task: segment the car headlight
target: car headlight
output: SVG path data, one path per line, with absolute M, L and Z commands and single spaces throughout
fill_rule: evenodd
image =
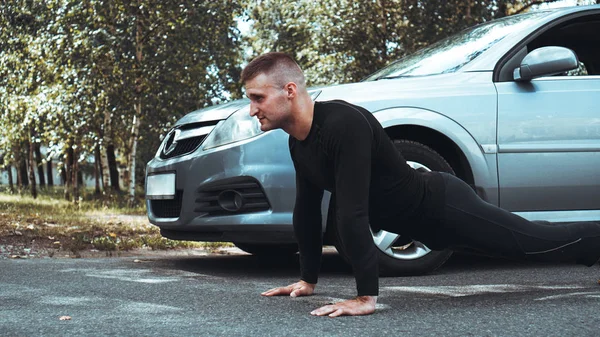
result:
M 251 138 L 264 133 L 260 128 L 260 123 L 258 119 L 250 116 L 250 105 L 248 105 L 243 108 L 235 112 L 225 120 L 221 121 L 216 125 L 211 133 L 207 137 L 204 142 L 203 149 L 206 150 Z M 309 95 L 313 101 L 318 97 L 322 90 L 310 90 Z
M 208 136 L 204 142 L 203 149 L 205 150 L 232 143 L 244 140 L 258 135 L 263 133 L 260 128 L 260 123 L 256 117 L 250 117 L 250 107 L 249 105 L 235 112 L 225 120 L 219 122 Z

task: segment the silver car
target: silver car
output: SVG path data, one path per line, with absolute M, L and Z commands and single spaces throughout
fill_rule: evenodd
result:
M 472 186 L 483 199 L 531 220 L 546 220 L 554 222 L 600 220 L 600 33 L 600 5 L 535 12 L 507 17 L 470 28 L 391 64 L 358 83 L 319 88 L 310 91 L 314 100 L 342 99 L 364 107 L 375 115 L 414 169 L 452 172 Z M 146 189 L 147 209 L 150 222 L 160 227 L 163 236 L 174 239 L 208 241 L 231 241 L 245 251 L 259 255 L 294 254 L 297 249 L 291 224 L 295 193 L 294 171 L 288 149 L 287 134 L 280 130 L 261 133 L 257 119 L 249 117 L 249 100 L 239 100 L 189 113 L 178 121 L 147 166 Z M 381 231 L 371 233 L 380 253 L 381 270 L 389 275 L 420 274 L 434 270 L 449 258 L 451 251 L 432 251 L 422 244 L 389 232 Z M 336 245 L 334 229 L 326 226 L 328 199 L 327 194 L 322 202 L 324 243 Z M 343 257 L 347 253 L 338 246 L 338 250 Z

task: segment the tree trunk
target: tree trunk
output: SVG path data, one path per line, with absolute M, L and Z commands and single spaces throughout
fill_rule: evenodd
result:
M 100 166 L 102 175 L 102 187 L 104 192 L 108 191 L 110 187 L 110 177 L 109 172 L 107 155 L 107 151 L 103 151 L 101 147 L 100 150 L 99 148 L 101 158 L 100 162 Z
M 465 1 L 466 3 L 466 11 L 464 17 L 469 23 L 471 20 L 471 8 L 472 6 L 471 1 Z
M 19 167 L 21 177 L 21 187 L 28 187 L 29 185 L 28 173 L 26 156 L 21 155 Z
M 72 179 L 73 203 L 77 205 L 79 202 L 79 171 L 78 158 L 78 154 L 76 149 L 72 149 L 72 158 L 73 158 L 72 162 L 71 177 Z
M 115 177 L 113 176 L 114 172 L 112 170 L 111 162 L 109 159 L 111 152 L 114 159 L 114 147 L 112 137 L 112 128 L 111 121 L 112 117 L 110 111 L 106 108 L 104 112 L 103 133 L 103 146 L 105 149 L 105 151 L 99 150 L 101 155 L 101 168 L 103 175 L 103 189 L 106 193 L 112 185 L 112 188 L 118 191 L 119 190 L 118 177 L 118 172 Z M 108 107 L 108 98 L 106 98 L 106 104 Z M 116 172 L 116 164 L 114 167 Z
M 101 151 L 102 157 L 102 165 L 107 169 L 103 169 L 104 177 L 103 175 L 104 191 L 108 191 L 109 189 L 115 192 L 120 192 L 119 180 L 119 176 L 116 161 L 115 151 L 112 134 L 112 127 L 111 123 L 112 117 L 109 110 L 105 110 L 104 117 L 103 144 L 105 148 L 104 152 Z M 108 105 L 108 98 L 106 102 Z
M 498 9 L 496 14 L 494 18 L 499 18 L 504 17 L 508 15 L 508 10 L 506 1 L 500 1 L 498 5 Z
M 10 193 L 13 194 L 15 193 L 13 182 L 13 176 L 12 169 L 12 165 L 8 165 L 7 168 L 8 178 Z
M 136 17 L 136 34 L 135 38 L 136 42 L 135 46 L 136 52 L 136 59 L 135 68 L 136 70 L 134 112 L 130 142 L 130 150 L 128 163 L 129 171 L 129 192 L 130 198 L 129 202 L 130 206 L 133 206 L 135 202 L 135 187 L 136 181 L 135 177 L 137 146 L 140 125 L 141 123 L 140 118 L 142 115 L 142 105 L 143 79 L 142 65 L 143 63 L 143 37 L 142 28 L 143 30 L 141 9 L 142 7 L 142 0 L 138 0 L 138 11 Z
M 66 184 L 67 179 L 66 172 L 66 163 L 67 162 L 63 163 L 63 170 L 62 168 L 60 176 L 61 178 L 61 182 L 64 187 Z
M 135 176 L 137 144 L 137 140 L 139 132 L 140 120 L 135 115 L 132 128 L 131 148 L 130 159 L 131 165 L 129 169 L 130 170 L 129 189 L 130 201 L 130 206 L 133 206 L 135 202 Z M 141 104 L 137 104 L 136 109 L 137 110 L 141 109 Z
M 33 138 L 34 138 L 34 133 L 33 129 L 30 129 L 30 138 L 28 152 L 29 168 L 29 172 L 30 188 L 31 194 L 34 199 L 37 198 L 37 192 L 35 175 L 35 171 L 36 163 L 34 159 L 35 145 Z
M 71 201 L 71 188 L 73 180 L 73 154 L 74 152 L 72 146 L 72 142 L 68 141 L 68 147 L 66 152 L 65 165 L 64 172 L 65 170 L 65 182 L 64 189 L 65 193 L 64 194 L 65 200 Z
M 21 156 L 19 148 L 17 146 L 13 146 L 13 151 L 15 159 L 15 166 L 17 177 L 16 176 L 17 182 L 17 189 L 20 194 L 20 191 L 23 186 L 23 180 L 21 166 Z
M 377 0 L 378 16 L 377 20 L 379 21 L 379 25 L 373 25 L 380 28 L 377 29 L 376 37 L 377 35 L 381 44 L 380 48 L 381 54 L 379 61 L 380 64 L 386 64 L 388 60 L 388 52 L 387 43 L 389 39 L 388 33 L 387 22 L 387 3 L 383 0 Z
M 35 152 L 35 160 L 37 164 L 39 183 L 40 188 L 46 187 L 45 186 L 45 180 L 43 164 L 43 159 L 41 153 L 41 148 L 40 144 L 36 142 L 34 147 Z
M 47 175 L 48 187 L 54 186 L 53 185 L 53 172 L 52 159 L 50 158 L 46 163 L 46 171 Z
M 102 168 L 101 163 L 101 159 L 99 145 L 96 145 L 94 149 L 94 166 L 95 188 L 95 195 L 100 195 L 101 193 L 100 185 L 101 185 L 100 181 L 102 176 L 101 170 Z
M 116 158 L 115 156 L 114 145 L 111 144 L 107 146 L 106 150 L 110 176 L 111 188 L 113 191 L 120 192 L 119 181 L 119 175 L 117 167 Z
M 83 178 L 83 174 L 79 168 L 79 164 L 77 164 L 78 168 L 78 177 L 77 175 L 78 183 L 80 188 L 85 188 L 85 184 Z

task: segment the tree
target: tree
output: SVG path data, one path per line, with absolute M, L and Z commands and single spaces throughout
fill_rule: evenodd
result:
M 119 191 L 117 167 L 120 161 L 125 164 L 130 194 L 143 179 L 143 163 L 152 157 L 160 140 L 158 136 L 165 133 L 181 115 L 192 110 L 240 96 L 239 77 L 239 36 L 234 19 L 240 12 L 239 3 L 230 1 L 156 1 L 49 0 L 41 3 L 24 0 L 0 4 L 0 92 L 1 135 L 0 148 L 7 155 L 4 161 L 20 166 L 23 158 L 40 164 L 53 158 L 62 159 L 59 168 L 65 175 L 66 194 L 74 201 L 78 200 L 79 163 L 100 150 L 102 160 L 97 170 L 111 176 L 102 178 L 104 187 L 111 185 L 113 190 Z M 33 147 L 33 159 L 19 148 L 24 142 Z M 37 145 L 47 144 L 46 158 L 40 158 Z M 27 175 L 18 170 L 20 183 L 27 181 Z M 52 170 L 50 166 L 47 170 L 50 178 Z
M 280 0 L 260 0 L 256 1 L 245 1 L 245 16 L 252 26 L 244 39 L 251 58 L 268 51 L 282 51 L 293 55 L 305 72 L 309 85 L 319 85 L 357 81 L 392 61 L 470 26 L 497 18 L 525 11 L 538 4 L 558 1 L 518 1 L 496 0 L 479 1 L 405 0 L 332 0 L 291 2 Z
M 5 153 L 13 152 L 14 156 L 8 160 L 18 165 L 17 173 L 18 183 L 22 185 L 29 183 L 33 197 L 37 196 L 33 163 L 33 152 L 31 146 L 35 142 L 34 138 L 38 113 L 37 105 L 41 87 L 47 72 L 47 68 L 40 59 L 43 55 L 37 47 L 38 37 L 44 29 L 45 23 L 48 19 L 45 4 L 27 1 L 9 2 L 3 2 L 0 8 L 0 24 L 3 28 L 0 32 L 0 99 L 1 126 L 4 132 L 0 145 Z M 29 161 L 29 179 L 27 179 L 26 161 Z
M 36 142 L 34 143 L 34 147 L 35 161 L 37 164 L 39 182 L 40 188 L 45 187 L 46 183 L 45 182 L 44 170 L 43 167 L 44 161 L 42 157 L 41 152 L 40 143 L 36 140 L 38 140 L 36 136 L 32 137 L 35 138 Z
M 198 1 L 170 2 L 155 1 L 149 3 L 134 2 L 117 8 L 124 16 L 115 33 L 122 43 L 117 50 L 122 57 L 117 61 L 121 70 L 123 89 L 120 93 L 122 102 L 128 103 L 119 107 L 121 118 L 117 127 L 129 131 L 119 133 L 126 157 L 126 180 L 129 184 L 129 194 L 133 198 L 136 182 L 136 170 L 144 168 L 137 162 L 140 131 L 164 133 L 176 119 L 188 111 L 218 102 L 229 92 L 233 97 L 241 96 L 237 80 L 239 76 L 237 38 L 238 31 L 233 28 L 233 20 L 240 8 L 235 2 L 227 1 L 202 2 Z M 154 155 L 155 148 L 145 152 Z

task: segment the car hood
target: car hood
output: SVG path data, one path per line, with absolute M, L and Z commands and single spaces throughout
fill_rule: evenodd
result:
M 194 111 L 187 114 L 185 116 L 178 120 L 175 126 L 192 123 L 200 122 L 219 121 L 228 118 L 231 114 L 245 106 L 251 102 L 247 99 L 241 99 L 233 101 L 226 103 L 212 106 Z
M 373 112 L 386 107 L 413 103 L 415 99 L 425 98 L 438 95 L 442 92 L 449 92 L 463 84 L 473 81 L 476 77 L 481 78 L 482 72 L 469 73 L 465 72 L 393 79 L 385 79 L 374 81 L 308 88 L 310 92 L 319 91 L 316 100 L 323 101 L 339 99 L 363 106 Z M 213 106 L 188 113 L 177 122 L 175 126 L 199 122 L 219 121 L 227 118 L 236 111 L 248 105 L 250 101 L 245 98 Z M 491 71 L 485 77 L 489 76 L 491 83 Z
M 324 101 L 338 99 L 344 100 L 354 104 L 360 105 L 373 112 L 387 107 L 408 105 L 412 105 L 424 99 L 442 95 L 447 95 L 454 92 L 459 88 L 465 86 L 465 84 L 483 81 L 491 83 L 492 71 L 488 72 L 462 72 L 414 77 L 407 78 L 387 79 L 383 79 L 376 81 L 362 82 L 338 85 L 321 88 L 321 93 L 317 99 Z

